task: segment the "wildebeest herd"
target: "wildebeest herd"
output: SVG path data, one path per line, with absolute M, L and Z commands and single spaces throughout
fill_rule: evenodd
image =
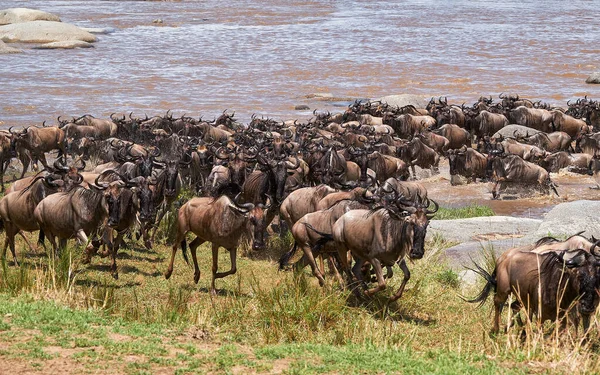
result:
M 15 236 L 19 233 L 33 250 L 23 232 L 39 231 L 38 242 L 44 246 L 46 238 L 56 253 L 73 237 L 85 246 L 85 262 L 91 262 L 93 255 L 112 256 L 111 273 L 117 279 L 117 254 L 126 234 L 134 232 L 147 248 L 152 248 L 159 225 L 184 188 L 196 195 L 178 209 L 171 257 L 165 278 L 172 276 L 175 255 L 180 246 L 187 262 L 187 232 L 196 236 L 189 244 L 196 284 L 200 277 L 196 251 L 204 241 L 212 244 L 212 275 L 211 292 L 215 292 L 215 280 L 236 272 L 236 251 L 242 237 L 249 237 L 254 251 L 264 248 L 267 236 L 290 229 L 295 245 L 280 258 L 280 267 L 285 269 L 299 247 L 303 254 L 293 267 L 309 265 L 320 284 L 324 285 L 324 259 L 342 286 L 350 286 L 358 296 L 361 287 L 368 297 L 386 288 L 386 279 L 392 277 L 394 264 L 398 264 L 405 278 L 391 300 L 400 298 L 410 275 L 405 258 L 423 258 L 427 225 L 439 207 L 418 180 L 417 168 L 437 173 L 441 157 L 449 159 L 450 175 L 493 182 L 492 199 L 498 199 L 503 187 L 515 184 L 533 186 L 544 193 L 559 192 L 549 173 L 564 168 L 592 175 L 599 171 L 600 103 L 584 97 L 561 108 L 501 93 L 498 102 L 482 96 L 473 106 L 448 104 L 447 99 L 431 99 L 426 108 L 394 107 L 381 102 L 357 101 L 341 113 L 316 113 L 307 121 L 278 121 L 253 115 L 249 124 L 240 123 L 226 111 L 211 121 L 184 116 L 176 117 L 169 111 L 162 116 L 111 115 L 109 119 L 98 119 L 90 115 L 57 120 L 57 126 L 33 126 L 17 131 L 11 128 L 0 133 L 0 183 L 13 157 L 19 159 L 23 166 L 21 178 L 13 182 L 0 202 L 0 221 L 6 233 L 4 255 L 9 245 L 16 264 Z M 494 330 L 498 330 L 498 316 L 507 297 L 519 285 L 519 298 L 530 303 L 530 312 L 541 311 L 543 319 L 557 317 L 574 301 L 587 329 L 589 317 L 598 304 L 598 255 L 595 243 L 579 236 L 566 242 L 543 238 L 536 246 L 510 250 L 498 260 L 495 272 L 475 269 L 488 280 L 484 291 L 473 301 L 482 301 L 496 288 Z M 230 251 L 231 270 L 218 273 L 218 248 Z M 39 161 L 44 167 L 41 172 L 25 178 L 29 166 L 37 167 Z M 47 163 L 46 152 L 58 151 L 54 163 Z M 267 230 L 276 216 L 280 218 L 278 228 Z M 566 289 L 563 300 L 556 301 L 556 291 Z M 544 283 L 541 300 L 537 299 L 540 278 Z

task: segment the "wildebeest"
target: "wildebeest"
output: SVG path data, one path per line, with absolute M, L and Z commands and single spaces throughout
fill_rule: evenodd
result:
M 291 230 L 294 240 L 293 248 L 280 259 L 280 270 L 284 267 L 299 247 L 303 252 L 303 258 L 295 264 L 297 268 L 303 268 L 307 263 L 311 267 L 313 274 L 318 280 L 320 285 L 323 286 L 325 282 L 323 276 L 316 263 L 315 258 L 323 253 L 332 253 L 335 249 L 328 248 L 333 244 L 320 245 L 319 243 L 324 237 L 319 233 L 331 233 L 334 224 L 342 215 L 351 210 L 368 208 L 367 202 L 349 199 L 336 202 L 333 206 L 326 209 L 309 213 L 305 215 L 295 223 Z
M 308 213 L 316 211 L 318 202 L 327 195 L 335 192 L 335 190 L 327 185 L 322 184 L 315 187 L 309 187 L 297 189 L 289 194 L 282 203 L 279 210 L 281 216 L 290 230 L 298 220 Z
M 69 191 L 53 194 L 41 200 L 34 210 L 33 215 L 39 226 L 50 242 L 54 251 L 65 248 L 68 239 L 75 237 L 84 244 L 88 244 L 88 237 L 94 238 L 100 229 L 103 222 L 107 219 L 107 225 L 111 226 L 118 222 L 120 210 L 117 212 L 119 205 L 111 202 L 117 201 L 121 190 L 122 181 L 116 181 L 110 184 L 100 183 L 99 176 L 96 180 L 96 184 L 90 184 L 88 190 L 78 185 Z M 117 277 L 115 253 L 112 260 L 111 271 L 113 277 Z M 92 243 L 85 249 L 90 252 Z M 59 240 L 59 247 L 56 243 L 56 236 Z
M 15 236 L 21 231 L 25 231 L 30 232 L 39 230 L 39 226 L 37 222 L 33 217 L 33 213 L 38 203 L 47 196 L 56 192 L 64 186 L 64 181 L 51 175 L 39 176 L 33 179 L 29 186 L 22 190 L 9 193 L 4 196 L 0 201 L 0 219 L 5 231 L 5 242 L 3 252 L 4 255 L 9 245 L 16 264 L 18 265 L 15 247 Z
M 404 181 L 393 178 L 387 178 L 376 191 L 376 195 L 381 197 L 386 196 L 391 197 L 391 194 L 397 194 L 402 196 L 404 201 L 410 202 L 416 204 L 421 204 L 427 201 L 428 197 L 428 192 L 424 185 L 415 181 Z
M 249 221 L 253 227 L 253 249 L 264 248 L 265 212 L 268 208 L 261 204 L 255 205 L 251 203 L 239 204 L 224 195 L 219 198 L 204 197 L 191 199 L 179 209 L 177 219 L 177 231 L 168 268 L 164 278 L 169 279 L 173 271 L 173 265 L 177 248 L 181 245 L 184 256 L 186 247 L 185 236 L 187 232 L 193 232 L 197 237 L 189 244 L 194 266 L 194 282 L 198 283 L 200 276 L 196 252 L 198 246 L 207 241 L 212 243 L 212 270 L 211 293 L 216 294 L 215 280 L 236 273 L 236 258 L 238 244 L 242 233 Z M 218 273 L 218 253 L 219 247 L 223 247 L 229 251 L 231 262 L 231 269 L 225 272 Z
M 529 108 L 524 106 L 520 106 L 510 111 L 509 118 L 512 123 L 522 125 L 548 133 L 554 131 L 552 124 L 553 124 L 553 113 L 547 110 L 543 109 Z
M 466 130 L 462 128 L 455 124 L 445 124 L 439 128 L 433 131 L 433 132 L 442 136 L 448 139 L 449 143 L 447 149 L 456 149 L 460 148 L 464 145 L 470 147 L 471 145 L 470 141 L 471 137 L 470 133 Z
M 432 117 L 427 115 L 423 116 L 416 116 L 409 114 L 403 114 L 396 117 L 391 117 L 387 119 L 386 124 L 390 125 L 398 135 L 403 138 L 406 138 L 422 131 L 426 129 L 435 127 L 437 121 Z
M 448 157 L 451 176 L 460 175 L 467 178 L 471 178 L 474 183 L 477 178 L 484 179 L 487 177 L 487 168 L 488 160 L 486 156 L 471 148 L 463 147 L 461 149 L 448 151 Z M 453 185 L 455 180 L 450 180 Z
M 473 129 L 475 134 L 479 137 L 487 136 L 491 136 L 504 127 L 509 124 L 508 119 L 502 114 L 493 113 L 488 111 L 482 111 L 474 117 L 468 118 L 469 126 Z
M 575 139 L 578 135 L 588 133 L 591 131 L 585 121 L 575 118 L 564 113 L 558 110 L 551 111 L 552 115 L 552 120 L 553 130 L 560 131 L 567 133 L 571 138 Z
M 542 190 L 543 193 L 548 194 L 550 188 L 558 195 L 555 184 L 550 179 L 548 171 L 537 165 L 526 161 L 515 155 L 508 155 L 504 157 L 494 156 L 492 160 L 492 179 L 495 183 L 492 190 L 492 195 L 494 199 L 499 198 L 500 183 L 529 184 L 535 185 Z
M 373 266 L 377 279 L 378 285 L 365 291 L 366 295 L 370 296 L 387 287 L 382 270 L 382 266 L 392 266 L 397 263 L 400 267 L 404 274 L 404 279 L 398 291 L 391 298 L 392 302 L 401 297 L 405 286 L 411 276 L 403 258 L 408 255 L 412 259 L 419 259 L 423 257 L 426 231 L 431 215 L 437 211 L 438 207 L 437 203 L 433 202 L 435 207 L 432 211 L 428 209 L 429 201 L 422 205 L 412 204 L 407 204 L 399 199 L 395 199 L 386 206 L 370 210 L 351 210 L 338 219 L 333 227 L 333 231 L 330 237 L 335 241 L 342 267 L 351 283 L 353 273 L 358 280 L 362 282 L 362 275 L 359 271 L 366 260 Z M 349 250 L 356 261 L 351 273 L 349 266 L 347 254 Z
M 522 142 L 527 144 L 534 145 L 549 152 L 553 152 L 564 151 L 568 150 L 571 146 L 571 142 L 572 138 L 566 132 L 558 131 L 547 134 L 542 131 L 519 140 Z
M 423 143 L 418 137 L 414 137 L 411 141 L 400 147 L 400 158 L 411 166 L 413 178 L 416 178 L 415 166 L 419 166 L 421 168 L 431 168 L 436 173 L 438 168 L 440 157 L 433 149 Z
M 534 145 L 524 144 L 519 142 L 512 138 L 508 138 L 496 143 L 496 147 L 506 153 L 509 154 L 517 155 L 526 161 L 530 161 L 534 162 L 546 156 L 546 151 Z
M 19 132 L 12 132 L 14 145 L 18 153 L 24 149 L 28 151 L 34 159 L 34 164 L 39 160 L 45 167 L 49 167 L 46 161 L 45 153 L 55 150 L 59 150 L 59 157 L 65 153 L 65 132 L 57 127 L 44 127 L 40 128 L 31 126 Z M 25 166 L 23 164 L 22 179 L 28 167 L 28 161 Z
M 588 331 L 590 318 L 595 311 L 599 301 L 598 286 L 600 281 L 598 256 L 592 247 L 591 252 L 580 249 L 572 250 L 552 251 L 541 254 L 527 251 L 509 251 L 501 256 L 495 263 L 493 272 L 489 272 L 477 265 L 474 271 L 484 277 L 486 284 L 483 289 L 477 297 L 469 301 L 475 303 L 484 303 L 491 292 L 495 289 L 494 302 L 494 313 L 492 333 L 498 333 L 500 324 L 500 316 L 506 301 L 511 294 L 515 294 L 518 300 L 510 306 L 516 314 L 523 306 L 530 318 L 540 314 L 539 318 L 541 322 L 548 320 L 560 320 L 564 318 L 566 312 L 576 303 L 577 312 L 583 317 L 584 332 Z M 566 322 L 562 320 L 563 327 Z
M 593 156 L 585 153 L 572 154 L 564 151 L 560 151 L 549 155 L 542 160 L 539 161 L 539 165 L 548 171 L 555 173 L 560 171 L 558 170 L 568 167 L 570 171 L 587 174 L 589 165 L 593 158 Z

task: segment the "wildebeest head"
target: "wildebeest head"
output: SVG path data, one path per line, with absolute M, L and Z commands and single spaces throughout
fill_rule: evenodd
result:
M 597 308 L 600 298 L 598 291 L 600 284 L 600 255 L 595 250 L 597 244 L 594 244 L 590 252 L 580 249 L 575 250 L 558 252 L 553 255 L 551 259 L 559 263 L 557 269 L 566 271 L 569 283 L 571 283 L 579 298 L 577 308 L 583 319 L 584 331 L 588 331 L 590 318 Z M 544 267 L 544 272 L 547 272 L 548 267 Z M 566 296 L 568 298 L 575 296 Z
M 139 208 L 139 217 L 140 221 L 145 222 L 153 221 L 155 216 L 154 197 L 154 189 L 151 187 L 153 183 L 151 179 L 140 176 L 129 181 L 127 185 L 131 187 L 136 196 L 137 204 Z
M 123 184 L 121 181 L 112 182 L 104 192 L 104 195 L 108 210 L 108 220 L 107 224 L 111 227 L 117 227 L 120 221 L 121 205 L 122 198 Z
M 95 188 L 102 191 L 105 204 L 105 209 L 108 214 L 108 218 L 107 223 L 109 227 L 114 227 L 118 226 L 121 219 L 121 209 L 122 195 L 125 185 L 126 178 L 120 175 L 115 170 L 107 170 L 102 173 L 95 179 Z M 100 179 L 106 179 L 112 182 L 101 182 Z
M 421 259 L 424 254 L 424 248 L 426 232 L 429 221 L 439 208 L 439 205 L 435 201 L 427 199 L 424 203 L 409 202 L 404 200 L 402 196 L 391 200 L 403 215 L 409 214 L 409 216 L 405 218 L 406 222 L 413 229 L 408 231 L 407 235 L 409 236 L 408 240 L 411 245 L 410 251 L 408 255 L 412 259 Z M 429 207 L 432 201 L 434 207 L 431 211 Z M 393 189 L 396 197 L 397 192 Z M 394 208 L 392 212 L 397 212 Z
M 239 196 L 231 202 L 233 203 L 230 207 L 235 211 L 242 214 L 246 217 L 253 228 L 252 249 L 257 250 L 263 249 L 265 246 L 264 236 L 268 222 L 266 222 L 267 215 L 266 214 L 267 210 L 271 208 L 271 201 L 269 198 L 266 205 L 260 203 L 256 205 L 249 203 L 240 204 L 236 202 Z

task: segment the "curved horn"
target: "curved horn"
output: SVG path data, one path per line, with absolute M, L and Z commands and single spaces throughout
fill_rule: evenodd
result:
M 434 206 L 434 208 L 433 210 L 429 210 L 429 208 L 426 208 L 425 213 L 428 214 L 433 214 L 437 212 L 439 208 L 439 204 L 435 201 L 433 199 L 429 200 L 428 198 L 427 204 L 428 202 L 427 206 L 429 206 L 429 203 L 432 202 L 433 202 Z
M 294 156 L 295 160 L 295 162 L 296 163 L 292 164 L 288 161 L 286 163 L 286 168 L 289 169 L 294 170 L 300 167 L 300 161 L 298 157 L 296 156 Z

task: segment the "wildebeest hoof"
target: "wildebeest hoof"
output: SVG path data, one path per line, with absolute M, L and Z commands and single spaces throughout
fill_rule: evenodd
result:
M 196 273 L 198 274 L 194 274 L 194 283 L 197 284 L 198 284 L 200 277 L 200 273 Z
M 118 272 L 112 272 L 111 274 L 114 279 L 117 280 L 118 280 Z
M 148 240 L 149 241 L 145 241 L 144 243 L 144 246 L 149 250 L 153 249 L 152 248 L 152 242 Z
M 166 272 L 165 272 L 164 276 L 166 277 L 164 278 L 168 280 L 171 276 L 171 273 L 173 272 L 168 271 Z

